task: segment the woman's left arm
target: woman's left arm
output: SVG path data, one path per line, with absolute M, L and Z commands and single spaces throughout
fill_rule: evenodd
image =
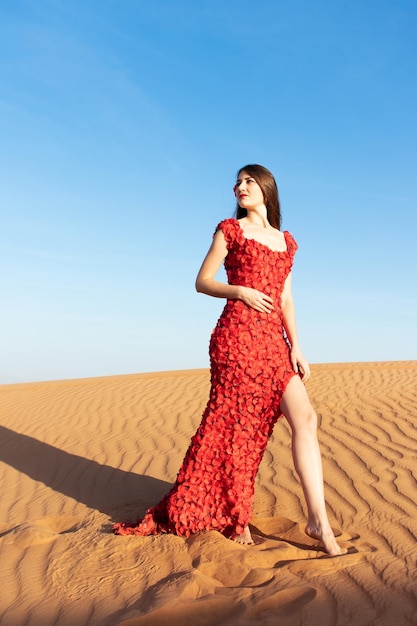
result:
M 307 381 L 310 376 L 310 368 L 308 362 L 302 354 L 298 338 L 296 323 L 295 308 L 292 292 L 292 273 L 290 272 L 285 282 L 281 298 L 281 307 L 285 331 L 291 346 L 291 355 L 290 355 L 292 366 L 295 372 L 299 372 L 303 381 Z

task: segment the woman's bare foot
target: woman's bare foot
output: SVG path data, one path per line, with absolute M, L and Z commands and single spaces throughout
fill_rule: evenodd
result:
M 305 533 L 310 537 L 319 541 L 325 552 L 330 556 L 336 556 L 346 554 L 347 551 L 340 548 L 330 527 L 327 531 L 323 531 L 319 526 L 309 525 L 305 526 Z
M 254 543 L 248 526 L 246 526 L 243 533 L 239 535 L 234 535 L 233 540 L 237 543 L 245 545 L 253 545 Z

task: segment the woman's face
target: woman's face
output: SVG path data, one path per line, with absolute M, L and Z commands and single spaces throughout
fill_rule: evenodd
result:
M 264 196 L 261 188 L 252 176 L 243 170 L 239 173 L 238 178 L 233 189 L 239 205 L 242 208 L 250 210 L 264 205 Z

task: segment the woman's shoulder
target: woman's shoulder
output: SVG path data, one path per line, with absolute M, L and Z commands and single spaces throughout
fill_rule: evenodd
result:
M 236 229 L 238 226 L 238 222 L 236 218 L 227 218 L 218 223 L 218 224 L 216 228 L 216 231 L 220 229 L 221 231 L 225 230 Z
M 224 234 L 225 239 L 228 246 L 237 239 L 239 232 L 240 228 L 237 219 L 233 218 L 226 218 L 217 224 L 214 234 L 220 231 Z
M 291 233 L 289 231 L 285 230 L 283 232 L 286 242 L 288 251 L 293 254 L 295 254 L 296 250 L 298 249 L 298 245 L 295 239 Z

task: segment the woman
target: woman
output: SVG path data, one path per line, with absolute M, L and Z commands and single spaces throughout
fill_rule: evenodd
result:
M 236 219 L 226 219 L 218 225 L 212 243 L 196 279 L 196 290 L 208 295 L 227 299 L 226 305 L 213 332 L 210 343 L 211 377 L 210 397 L 200 425 L 191 442 L 173 487 L 160 503 L 147 511 L 145 517 L 136 524 L 117 523 L 114 527 L 115 534 L 148 535 L 169 532 L 184 536 L 203 530 L 216 530 L 242 544 L 253 544 L 249 529 L 255 477 L 276 420 L 284 414 L 291 427 L 294 465 L 301 481 L 308 511 L 306 534 L 320 541 L 324 550 L 331 556 L 342 554 L 328 520 L 325 506 L 321 459 L 317 437 L 317 419 L 303 383 L 310 377 L 310 368 L 301 351 L 297 335 L 294 306 L 291 289 L 291 270 L 297 245 L 290 233 L 280 231 L 281 219 L 278 191 L 274 177 L 267 169 L 259 165 L 248 165 L 239 170 L 234 190 L 237 201 Z M 216 281 L 215 276 L 224 261 L 229 284 Z

